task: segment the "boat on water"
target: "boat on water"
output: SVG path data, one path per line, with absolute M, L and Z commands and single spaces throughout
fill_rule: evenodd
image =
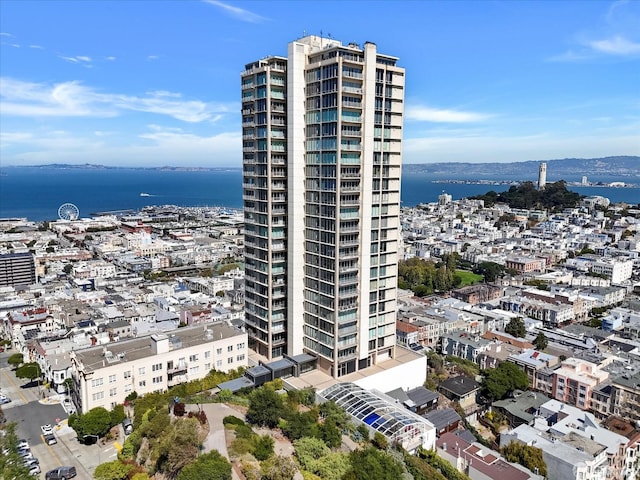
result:
M 149 193 L 141 192 L 140 195 L 140 197 L 150 197 L 151 195 Z

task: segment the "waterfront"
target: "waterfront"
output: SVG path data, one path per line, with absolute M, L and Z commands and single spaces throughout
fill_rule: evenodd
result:
M 95 212 L 128 209 L 138 209 L 151 205 L 206 206 L 242 207 L 242 169 L 187 171 L 140 169 L 76 169 L 21 167 L 3 168 L 0 178 L 0 218 L 23 217 L 37 221 L 57 219 L 57 209 L 62 203 L 71 202 L 78 206 L 83 217 Z M 439 194 L 444 191 L 456 199 L 481 194 L 490 190 L 503 191 L 509 189 L 508 185 L 468 184 L 462 183 L 435 183 L 444 180 L 452 180 L 442 175 L 403 175 L 401 196 L 404 207 L 436 201 Z M 599 195 L 607 197 L 613 202 L 640 203 L 640 188 L 591 187 L 571 186 L 570 189 L 582 195 Z M 513 182 L 521 180 L 533 180 L 494 175 L 486 180 Z M 590 181 L 596 182 L 631 181 L 614 177 L 603 178 L 589 177 Z M 569 182 L 581 180 L 578 178 L 564 178 Z M 549 182 L 557 180 L 550 177 Z

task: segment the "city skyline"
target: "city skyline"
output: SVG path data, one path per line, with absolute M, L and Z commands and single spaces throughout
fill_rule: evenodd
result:
M 306 34 L 321 34 L 349 42 L 375 41 L 379 49 L 399 56 L 399 65 L 413 72 L 406 85 L 404 163 L 521 161 L 557 158 L 640 154 L 639 128 L 638 61 L 640 57 L 640 3 L 631 2 L 341 2 L 337 11 L 330 2 L 272 2 L 29 2 L 3 1 L 0 10 L 0 31 L 2 80 L 0 106 L 2 164 L 97 163 L 106 165 L 240 167 L 242 160 L 241 121 L 238 76 L 246 60 L 263 54 L 286 55 L 283 45 Z

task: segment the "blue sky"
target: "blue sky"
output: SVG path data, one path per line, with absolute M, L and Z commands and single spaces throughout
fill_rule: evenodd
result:
M 91 163 L 144 166 L 241 166 L 240 73 L 245 64 L 268 55 L 286 55 L 287 43 L 306 34 L 328 34 L 344 43 L 374 41 L 381 52 L 399 57 L 406 72 L 404 163 L 518 161 L 573 157 L 590 158 L 611 155 L 640 155 L 640 1 L 567 1 L 268 1 L 46 1 L 0 0 L 0 164 Z

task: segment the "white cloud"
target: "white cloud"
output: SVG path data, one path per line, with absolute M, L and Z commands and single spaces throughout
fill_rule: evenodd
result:
M 109 56 L 105 57 L 105 60 L 110 61 L 115 61 L 116 59 L 116 57 L 114 56 Z
M 640 54 L 640 43 L 630 41 L 619 35 L 606 39 L 589 42 L 589 46 L 594 50 L 598 52 L 613 55 L 623 56 Z
M 424 122 L 445 123 L 459 123 L 478 122 L 491 117 L 491 115 L 474 112 L 470 112 L 445 109 L 438 109 L 416 105 L 410 105 L 405 110 L 405 119 Z
M 126 111 L 133 111 L 165 115 L 189 123 L 208 121 L 213 122 L 219 120 L 220 115 L 236 110 L 235 104 L 209 103 L 198 100 L 185 100 L 180 93 L 162 91 L 150 92 L 140 96 L 99 92 L 76 81 L 64 82 L 52 85 L 25 82 L 10 78 L 0 78 L 0 97 L 2 101 L 2 114 L 8 116 L 33 117 L 41 116 L 56 117 L 92 116 L 110 117 L 119 115 Z
M 547 60 L 553 62 L 573 62 L 582 61 L 591 57 L 584 52 L 578 53 L 573 50 L 568 50 L 567 52 L 557 55 L 548 58 Z
M 0 36 L 9 37 L 13 37 L 15 36 L 7 32 L 0 32 Z
M 214 0 L 202 0 L 206 3 L 214 6 L 219 8 L 231 16 L 237 19 L 245 22 L 254 23 L 259 23 L 267 20 L 266 18 L 247 10 L 229 5 L 220 1 Z
M 78 64 L 83 63 L 89 63 L 92 61 L 90 57 L 86 56 L 67 56 L 59 55 L 59 59 L 60 58 L 70 63 L 74 63 Z
M 148 61 L 154 61 L 159 59 L 160 57 L 157 55 L 150 55 L 146 57 L 147 62 Z
M 210 136 L 200 136 L 170 128 L 156 126 L 150 131 L 125 140 L 126 145 L 107 143 L 93 136 L 83 137 L 76 134 L 55 134 L 51 132 L 35 135 L 16 132 L 2 135 L 3 156 L 4 164 L 8 165 L 43 164 L 55 162 L 74 163 L 86 163 L 88 156 L 92 162 L 113 165 L 142 166 L 176 165 L 187 166 L 211 166 L 234 167 L 240 166 L 242 141 L 239 132 L 228 132 Z M 6 151 L 10 144 L 11 153 Z
M 33 44 L 28 46 L 30 47 L 28 48 L 37 49 L 43 49 L 45 48 L 39 45 Z

